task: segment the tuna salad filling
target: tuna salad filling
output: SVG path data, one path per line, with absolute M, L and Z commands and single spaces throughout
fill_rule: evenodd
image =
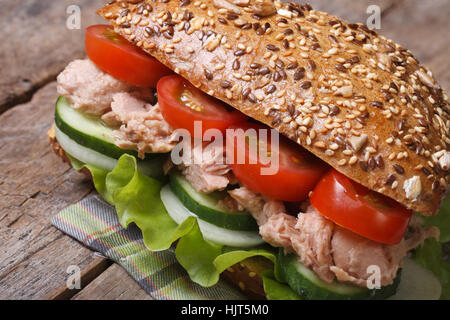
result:
M 227 190 L 228 196 L 220 201 L 220 206 L 239 211 L 247 210 L 256 221 L 263 240 L 273 246 L 283 248 L 286 252 L 294 253 L 303 264 L 312 270 L 325 282 L 330 283 L 336 280 L 364 287 L 368 278 L 367 269 L 370 265 L 378 265 L 381 270 L 381 285 L 386 286 L 392 283 L 403 260 L 410 250 L 415 248 L 431 237 L 439 238 L 439 230 L 435 227 L 422 228 L 420 218 L 414 216 L 410 219 L 407 230 L 400 242 L 393 244 L 385 244 L 368 239 L 340 226 L 320 213 L 308 200 L 303 201 L 296 212 L 287 209 L 286 201 L 277 200 L 252 190 L 237 178 L 233 169 L 226 161 L 226 152 L 224 148 L 215 148 L 205 149 L 193 148 L 190 157 L 184 157 L 182 162 L 176 165 L 169 159 L 164 166 L 165 172 L 177 169 L 197 192 L 206 193 Z M 167 153 L 172 151 L 178 142 L 175 130 L 164 118 L 160 103 L 155 100 L 154 90 L 146 87 L 138 87 L 116 79 L 96 67 L 89 59 L 72 61 L 58 77 L 58 93 L 70 101 L 75 109 L 99 118 L 108 126 L 113 128 L 114 143 L 121 149 L 137 151 L 140 158 L 144 158 L 148 153 Z M 195 98 L 190 97 L 190 106 L 196 109 Z
M 409 251 L 422 244 L 424 240 L 430 237 L 439 238 L 439 230 L 435 227 L 422 228 L 420 218 L 415 216 L 410 223 L 408 232 L 400 243 L 395 245 L 385 245 L 362 237 L 337 225 L 324 217 L 313 207 L 309 205 L 306 210 L 295 215 L 287 214 L 286 208 L 282 202 L 265 198 L 249 190 L 245 186 L 228 192 L 232 197 L 252 214 L 259 226 L 259 231 L 264 240 L 275 247 L 283 247 L 286 251 L 295 253 L 303 264 L 315 271 L 324 281 L 331 283 L 335 278 L 339 281 L 352 283 L 364 287 L 368 276 L 367 269 L 370 265 L 378 265 L 381 270 L 381 285 L 385 286 L 391 284 L 396 276 L 402 261 Z
M 137 150 L 140 158 L 144 158 L 146 153 L 166 153 L 171 151 L 176 145 L 174 130 L 163 118 L 159 106 L 154 97 L 154 90 L 150 88 L 137 87 L 116 79 L 102 71 L 89 60 L 85 59 L 72 61 L 57 78 L 57 89 L 59 94 L 65 97 L 72 103 L 74 108 L 82 111 L 87 114 L 99 117 L 109 126 L 117 128 L 114 132 L 115 143 L 119 148 L 129 150 Z

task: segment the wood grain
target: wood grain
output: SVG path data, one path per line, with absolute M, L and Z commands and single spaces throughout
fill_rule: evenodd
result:
M 433 73 L 444 90 L 448 93 L 450 90 L 450 35 L 449 31 L 450 1 L 446 0 L 405 0 L 403 1 L 398 1 L 395 8 L 386 12 L 381 21 L 381 28 L 380 33 L 388 37 L 410 49 L 420 62 L 430 68 Z
M 65 207 L 78 201 L 93 191 L 90 181 L 61 162 L 51 151 L 46 138 L 46 132 L 53 122 L 54 103 L 57 97 L 56 84 L 52 83 L 39 90 L 30 103 L 20 105 L 0 115 L 0 249 L 0 298 L 19 299 L 27 299 L 31 298 L 44 299 L 60 295 L 65 289 L 66 270 L 69 265 L 79 265 L 85 277 L 97 274 L 106 268 L 104 259 L 93 256 L 92 252 L 75 241 L 64 235 L 49 224 L 51 217 Z
M 450 48 L 450 38 L 448 17 L 450 16 L 450 1 L 446 0 L 392 0 L 364 1 L 328 0 L 312 0 L 308 2 L 317 10 L 325 11 L 343 18 L 351 22 L 358 22 L 365 23 L 370 15 L 366 12 L 369 5 L 379 5 L 381 12 L 381 29 L 376 31 L 411 50 L 421 63 L 430 68 L 445 91 L 450 92 L 450 60 L 449 56 Z
M 326 12 L 337 16 L 350 22 L 357 23 L 366 23 L 368 17 L 367 10 L 368 6 L 373 5 L 378 5 L 382 13 L 390 9 L 398 3 L 398 0 L 360 0 L 356 1 L 352 0 L 312 0 L 306 2 L 310 3 L 314 10 L 318 10 Z M 302 3 L 306 1 L 296 1 Z
M 151 297 L 139 286 L 135 280 L 131 278 L 123 268 L 117 264 L 113 264 L 98 277 L 72 298 L 74 300 L 151 300 Z
M 2 67 L 0 79 L 0 113 L 15 104 L 29 100 L 34 92 L 43 85 L 53 80 L 66 64 L 76 57 L 84 57 L 84 29 L 89 25 L 103 22 L 94 12 L 107 1 L 94 0 L 23 0 L 19 1 L 13 0 L 3 0 L 1 4 L 0 17 L 0 37 L 4 45 L 0 45 L 0 59 Z M 69 30 L 66 26 L 66 21 L 68 17 L 66 10 L 69 5 L 78 5 L 81 9 L 81 30 Z

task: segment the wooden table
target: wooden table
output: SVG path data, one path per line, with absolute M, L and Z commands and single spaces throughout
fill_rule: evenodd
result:
M 57 97 L 55 78 L 69 61 L 84 56 L 83 41 L 83 31 L 86 26 L 102 21 L 95 14 L 95 9 L 100 7 L 105 1 L 79 0 L 3 0 L 0 12 L 0 36 L 2 40 L 0 47 L 0 262 L 0 299 L 150 299 L 143 290 L 118 266 L 91 251 L 51 226 L 50 219 L 62 209 L 94 193 L 92 184 L 82 175 L 72 170 L 53 155 L 47 142 L 46 133 L 53 121 L 54 103 Z M 368 17 L 366 10 L 369 4 L 378 4 L 382 11 L 381 28 L 379 32 L 411 49 L 423 64 L 429 66 L 447 93 L 450 88 L 450 40 L 448 24 L 450 5 L 449 0 L 358 0 L 311 0 L 312 7 L 336 14 L 354 22 L 366 22 Z M 82 26 L 80 30 L 70 30 L 66 28 L 66 7 L 75 4 L 81 6 Z M 68 265 L 77 265 L 81 268 L 82 290 L 69 290 L 66 285 Z

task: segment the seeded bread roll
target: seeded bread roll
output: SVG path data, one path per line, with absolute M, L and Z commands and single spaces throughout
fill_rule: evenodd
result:
M 450 165 L 448 99 L 429 71 L 409 51 L 360 24 L 350 24 L 334 16 L 314 10 L 309 6 L 268 0 L 168 0 L 136 1 L 117 1 L 107 5 L 97 12 L 113 25 L 116 31 L 205 92 L 225 102 L 251 117 L 268 125 L 296 142 L 350 178 L 373 190 L 392 198 L 409 208 L 426 215 L 436 214 L 447 191 Z
M 260 256 L 256 256 L 245 260 L 230 267 L 221 274 L 224 279 L 241 290 L 245 295 L 249 299 L 261 300 L 266 298 L 263 286 L 261 275 L 264 270 L 273 269 L 273 265 L 269 260 Z M 62 161 L 70 165 L 71 163 L 64 151 L 58 142 L 55 135 L 54 127 L 53 125 L 46 135 L 54 153 L 61 158 Z M 80 172 L 87 176 L 90 179 L 92 179 L 89 169 L 83 168 Z

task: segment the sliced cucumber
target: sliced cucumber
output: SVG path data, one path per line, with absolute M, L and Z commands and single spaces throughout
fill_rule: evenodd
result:
M 442 287 L 440 282 L 431 271 L 424 268 L 409 258 L 405 258 L 403 261 L 402 278 L 398 287 L 396 294 L 389 298 L 393 300 L 438 300 L 441 295 Z
M 97 118 L 91 117 L 73 108 L 67 98 L 60 96 L 56 102 L 55 115 L 55 123 L 58 128 L 78 144 L 100 153 L 111 158 L 118 159 L 125 153 L 132 155 L 137 157 L 137 152 L 132 150 L 123 150 L 114 144 L 113 129 L 105 125 L 102 121 Z
M 58 142 L 61 146 L 63 150 L 76 159 L 84 163 L 97 167 L 106 171 L 111 171 L 116 167 L 118 160 L 107 156 L 94 150 L 88 148 L 79 144 L 64 133 L 55 125 L 55 135 Z M 137 160 L 138 170 L 143 173 L 154 178 L 159 179 L 164 178 L 163 165 L 166 160 L 167 155 L 152 155 L 151 158 L 143 160 Z
M 254 218 L 246 211 L 230 211 L 218 205 L 219 201 L 224 199 L 227 195 L 226 191 L 219 191 L 207 194 L 205 193 L 197 192 L 187 180 L 179 172 L 175 172 L 170 175 L 170 185 L 172 190 L 186 208 L 197 215 L 202 220 L 223 228 L 231 230 L 248 231 L 258 231 L 258 227 Z
M 284 249 L 280 248 L 277 260 L 277 267 L 281 276 L 289 285 L 289 286 L 305 299 L 310 300 L 335 300 L 366 299 L 385 299 L 395 294 L 400 278 L 400 273 L 396 278 L 393 284 L 382 288 L 378 290 L 372 290 L 354 285 L 342 283 L 336 281 L 330 284 L 321 279 L 311 270 L 302 264 L 294 254 L 285 254 Z
M 189 217 L 192 216 L 197 217 L 199 227 L 205 239 L 221 244 L 234 247 L 253 247 L 264 243 L 263 239 L 259 236 L 258 232 L 246 231 L 240 231 L 224 229 L 199 219 L 197 215 L 193 213 L 186 208 L 172 191 L 169 185 L 167 185 L 161 189 L 161 199 L 165 206 L 168 213 L 176 223 L 180 224 Z

